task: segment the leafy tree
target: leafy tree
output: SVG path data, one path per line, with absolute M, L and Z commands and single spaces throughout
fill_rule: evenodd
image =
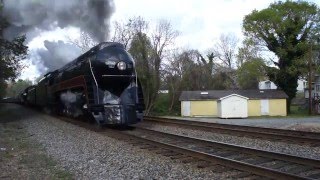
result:
M 19 80 L 13 83 L 9 84 L 7 90 L 7 94 L 5 94 L 9 97 L 17 97 L 23 90 L 32 85 L 32 82 L 29 80 L 25 80 L 19 79 Z
M 264 76 L 265 78 L 265 64 L 262 59 L 257 59 L 255 60 L 247 61 L 243 63 L 241 67 L 238 68 L 237 72 L 238 78 L 238 82 L 241 89 L 258 89 L 259 82 Z
M 306 64 L 302 57 L 307 53 L 310 43 L 310 38 L 313 38 L 318 35 L 320 24 L 320 10 L 315 4 L 303 1 L 292 2 L 294 1 L 279 2 L 273 3 L 267 8 L 260 11 L 255 10 L 244 18 L 243 27 L 247 37 L 254 39 L 269 50 L 275 53 L 278 58 L 278 61 L 272 61 L 276 67 L 270 67 L 267 71 L 269 78 L 289 96 L 287 103 L 288 112 L 290 112 L 291 99 L 295 97 L 297 85 L 297 81 L 303 71 L 302 69 Z
M 135 60 L 136 68 L 143 90 L 145 103 L 146 105 L 146 114 L 148 114 L 150 110 L 153 103 L 152 96 L 153 98 L 153 93 L 157 92 L 159 91 L 155 89 L 154 82 L 154 74 L 149 64 L 150 60 L 151 52 L 151 44 L 149 38 L 143 33 L 137 33 L 133 39 L 129 51 L 134 59 Z
M 226 71 L 220 70 L 224 68 L 215 63 L 215 57 L 214 53 L 209 53 L 205 56 L 203 56 L 196 50 L 185 50 L 181 51 L 177 51 L 165 66 L 165 77 L 164 82 L 168 88 L 169 92 L 168 96 L 169 100 L 169 112 L 173 112 L 180 109 L 180 104 L 178 100 L 182 90 L 193 90 L 228 89 L 232 86 L 232 79 L 230 79 L 230 71 L 224 70 Z
M 178 100 L 182 90 L 202 90 L 215 89 L 217 85 L 215 80 L 213 74 L 215 70 L 214 55 L 213 53 L 209 53 L 205 58 L 196 50 L 181 50 L 183 51 L 176 50 L 173 55 L 173 56 L 165 66 L 165 75 L 164 82 L 169 91 L 168 97 L 169 99 L 169 112 L 171 112 L 180 109 L 180 104 Z
M 171 45 L 178 34 L 177 32 L 173 30 L 171 24 L 167 21 L 163 20 L 158 22 L 154 30 L 148 33 L 148 23 L 140 17 L 139 18 L 135 18 L 128 23 L 130 31 L 135 35 L 130 40 L 125 38 L 128 42 L 129 51 L 134 58 L 136 63 L 136 68 L 139 76 L 141 76 L 141 82 L 145 98 L 146 109 L 145 114 L 149 114 L 153 108 L 155 102 L 158 97 L 158 92 L 160 88 L 161 82 L 163 60 L 167 57 L 168 53 L 168 47 Z
M 242 46 L 238 49 L 237 60 L 238 64 L 237 75 L 237 80 L 240 89 L 258 89 L 259 83 L 259 81 L 265 77 L 266 76 L 266 72 L 265 68 L 266 64 L 262 58 L 261 52 L 262 50 L 258 44 L 252 39 L 247 38 L 242 42 Z
M 178 98 L 182 90 L 197 90 L 220 89 L 229 89 L 233 87 L 233 80 L 229 77 L 234 74 L 234 70 L 230 69 L 215 62 L 216 55 L 213 53 L 209 53 L 205 56 L 201 55 L 197 50 L 185 50 L 182 52 L 176 54 L 172 59 L 172 63 L 171 61 L 167 68 L 166 66 L 168 79 L 166 79 L 169 84 L 169 94 L 173 93 L 175 89 L 176 94 L 171 96 Z
M 164 70 L 165 74 L 165 77 L 163 83 L 165 84 L 169 91 L 168 97 L 169 101 L 169 109 L 168 107 L 169 112 L 171 112 L 179 107 L 180 107 L 179 101 L 178 100 L 182 90 L 185 89 L 190 89 L 189 85 L 190 85 L 189 81 L 190 80 L 186 81 L 187 77 L 184 81 L 183 79 L 189 71 L 190 72 L 192 67 L 195 65 L 192 59 L 196 56 L 197 52 L 192 50 L 185 50 L 181 52 L 180 53 L 177 49 L 174 53 L 172 58 L 170 58 L 168 63 L 163 66 L 165 66 Z
M 14 80 L 19 74 L 19 73 L 23 67 L 22 63 L 21 65 L 21 60 L 25 58 L 27 53 L 27 48 L 24 44 L 26 38 L 25 36 L 21 36 L 17 37 L 10 41 L 6 39 L 5 38 L 3 34 L 5 29 L 11 25 L 1 13 L 3 5 L 0 1 L 0 84 L 2 91 L 0 91 L 0 97 L 4 96 L 5 91 L 3 89 L 6 83 L 6 80 Z
M 255 43 L 253 39 L 246 38 L 242 43 L 242 46 L 238 48 L 237 59 L 237 63 L 238 67 L 241 67 L 243 63 L 247 62 L 248 61 L 255 60 L 259 58 L 261 58 L 261 51 L 262 51 L 258 45 L 256 41 Z

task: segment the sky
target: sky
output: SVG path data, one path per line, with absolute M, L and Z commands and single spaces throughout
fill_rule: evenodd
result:
M 241 30 L 241 24 L 245 15 L 249 14 L 252 10 L 257 9 L 259 10 L 267 7 L 273 1 L 267 0 L 225 0 L 221 1 L 203 0 L 185 0 L 181 1 L 163 0 L 159 1 L 137 0 L 133 1 L 127 0 L 115 0 L 116 9 L 112 19 L 125 19 L 134 16 L 141 16 L 151 22 L 157 21 L 161 19 L 165 19 L 170 21 L 175 29 L 179 31 L 180 35 L 177 40 L 177 44 L 187 47 L 203 50 L 212 47 L 214 43 L 219 37 L 223 33 L 227 34 L 232 33 L 240 37 L 242 33 Z
M 140 16 L 152 23 L 154 23 L 162 19 L 170 21 L 174 29 L 180 32 L 180 34 L 175 42 L 175 47 L 186 48 L 192 48 L 197 49 L 203 52 L 213 47 L 213 46 L 220 36 L 222 34 L 233 34 L 237 36 L 240 41 L 243 39 L 242 30 L 242 22 L 245 15 L 249 14 L 255 9 L 260 10 L 268 7 L 275 0 L 222 0 L 218 1 L 208 0 L 152 0 L 114 0 L 115 9 L 111 19 L 111 25 L 113 21 L 124 21 L 135 16 Z M 56 30 L 39 34 L 39 36 L 35 38 L 28 44 L 30 49 L 43 48 L 43 40 L 65 40 L 67 36 L 74 38 L 77 38 L 79 34 L 79 30 L 76 28 L 68 28 L 62 29 L 58 28 Z M 29 68 L 24 70 L 21 74 L 21 78 L 34 80 L 39 74 L 33 64 L 29 62 Z M 320 0 L 309 0 L 313 2 L 320 6 Z

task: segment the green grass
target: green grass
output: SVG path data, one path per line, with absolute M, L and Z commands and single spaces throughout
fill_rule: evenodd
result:
M 310 116 L 309 113 L 309 112 L 308 108 L 305 108 L 301 106 L 297 105 L 291 105 L 290 109 L 291 111 L 289 115 L 288 113 L 288 117 L 303 117 Z M 297 92 L 296 97 L 296 98 L 302 100 L 300 101 L 305 101 L 304 95 L 305 96 L 304 92 Z M 310 115 L 313 116 L 315 115 Z
M 291 109 L 291 111 L 289 115 L 288 113 L 288 117 L 296 117 L 309 116 L 308 109 L 305 109 L 299 106 L 294 106 L 292 105 L 290 109 Z
M 40 175 L 39 174 L 42 176 L 48 176 L 44 173 L 41 173 L 41 169 L 43 171 L 49 170 L 50 172 L 50 179 L 73 179 L 72 174 L 64 170 L 61 170 L 57 165 L 56 161 L 55 161 L 51 158 L 45 154 L 26 154 L 28 155 L 23 155 L 20 161 L 21 164 L 23 164 L 29 168 L 36 169 L 40 171 L 34 172 L 33 170 L 31 174 L 32 177 L 36 177 Z

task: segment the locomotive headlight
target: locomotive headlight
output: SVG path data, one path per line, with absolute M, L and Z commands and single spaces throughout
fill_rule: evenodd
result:
M 121 61 L 117 64 L 117 68 L 120 70 L 125 70 L 126 68 L 126 63 L 122 61 Z

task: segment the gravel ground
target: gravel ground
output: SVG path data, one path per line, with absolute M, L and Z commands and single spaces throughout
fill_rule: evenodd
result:
M 154 123 L 148 122 L 144 122 L 137 125 L 137 126 L 146 127 L 159 131 L 166 132 L 200 138 L 217 141 L 234 144 L 238 145 L 251 147 L 259 149 L 277 152 L 295 155 L 297 156 L 306 157 L 314 159 L 320 159 L 320 147 L 312 147 L 286 143 L 282 142 L 273 142 L 268 140 L 258 139 L 243 137 L 239 137 L 230 135 L 207 132 L 196 130 L 192 130 L 179 127 L 170 126 L 166 126 Z
M 0 104 L 0 180 L 19 179 L 63 179 L 67 180 L 73 178 L 72 174 L 57 165 L 56 161 L 49 157 L 40 144 L 35 141 L 30 140 L 28 135 L 21 123 L 22 119 L 23 119 L 17 111 L 16 107 L 12 107 L 10 108 L 4 104 Z
M 54 159 L 65 169 L 71 172 L 76 179 L 227 179 L 238 173 L 234 171 L 220 172 L 214 172 L 208 168 L 204 169 L 197 169 L 194 164 L 184 164 L 178 161 L 171 160 L 170 158 L 131 145 L 86 129 L 64 122 L 52 117 L 21 107 L 17 111 L 21 116 L 25 118 L 22 122 L 31 139 L 40 143 L 44 148 L 47 154 Z M 153 129 L 203 138 L 215 140 L 264 149 L 308 157 L 320 159 L 320 148 L 313 148 L 268 141 L 224 135 L 180 128 L 156 125 L 145 122 L 138 125 L 141 126 L 148 126 Z
M 225 179 L 236 173 L 233 171 L 216 173 L 209 169 L 198 169 L 194 165 L 181 163 L 164 156 L 135 147 L 124 142 L 120 142 L 112 138 L 106 137 L 100 134 L 82 128 L 30 110 L 28 112 L 23 107 L 19 113 L 24 114 L 25 119 L 23 123 L 32 139 L 41 143 L 44 147 L 47 153 L 59 163 L 64 168 L 74 174 L 76 179 Z

